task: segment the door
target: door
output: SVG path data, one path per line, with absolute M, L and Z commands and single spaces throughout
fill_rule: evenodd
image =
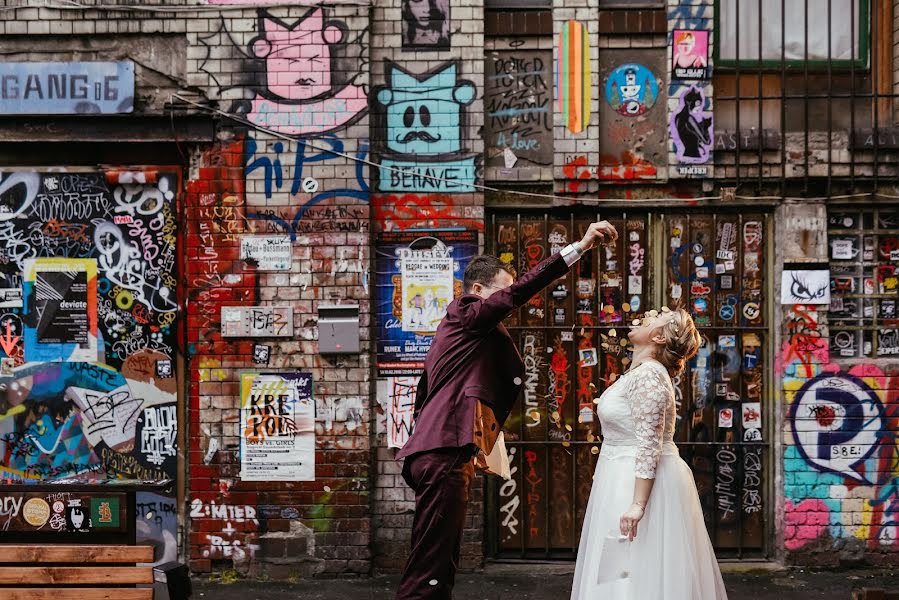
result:
M 627 325 L 651 305 L 688 306 L 703 336 L 703 349 L 676 383 L 678 416 L 676 438 L 683 458 L 693 468 L 709 532 L 720 554 L 764 553 L 764 524 L 767 447 L 763 415 L 764 372 L 767 332 L 764 314 L 765 217 L 687 214 L 670 217 L 645 213 L 569 214 L 494 214 L 487 247 L 522 273 L 582 235 L 588 224 L 602 217 L 612 222 L 621 234 L 616 245 L 592 250 L 571 271 L 506 320 L 525 362 L 526 376 L 522 398 L 505 426 L 513 478 L 505 482 L 492 480 L 488 510 L 488 546 L 496 558 L 574 559 L 601 442 L 601 433 L 593 402 L 630 364 L 630 347 L 625 334 Z

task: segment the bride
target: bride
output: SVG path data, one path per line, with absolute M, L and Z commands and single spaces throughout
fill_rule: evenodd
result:
M 682 309 L 672 311 L 664 307 L 661 314 L 651 310 L 641 323 L 636 320 L 628 335 L 634 349 L 631 369 L 601 394 L 597 411 L 602 426 L 603 440 L 580 541 L 571 600 L 726 600 L 726 593 L 704 521 L 693 476 L 673 441 L 676 413 L 671 378 L 682 371 L 686 362 L 699 350 L 700 338 L 689 314 Z M 613 562 L 617 567 L 611 580 L 606 573 Z

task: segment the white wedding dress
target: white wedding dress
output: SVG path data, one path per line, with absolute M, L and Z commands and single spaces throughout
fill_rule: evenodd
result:
M 665 367 L 651 359 L 630 370 L 603 392 L 597 409 L 602 429 L 603 440 L 580 541 L 571 600 L 726 600 L 726 593 L 711 542 L 706 529 L 692 472 L 681 458 L 673 441 L 676 413 L 672 383 Z M 618 537 L 620 517 L 632 503 L 635 477 L 656 479 L 634 542 L 609 542 L 618 547 L 605 555 L 616 558 L 625 557 L 628 577 L 600 583 L 600 559 L 607 536 Z

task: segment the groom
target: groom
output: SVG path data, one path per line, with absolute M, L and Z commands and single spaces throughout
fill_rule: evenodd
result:
M 425 362 L 425 369 L 418 385 L 414 411 L 414 431 L 395 458 L 404 459 L 403 478 L 416 493 L 416 506 L 412 534 L 412 549 L 399 586 L 396 600 L 451 599 L 459 556 L 469 490 L 476 466 L 483 469 L 506 419 L 520 392 L 524 375 L 524 364 L 512 338 L 502 323 L 503 319 L 561 276 L 586 252 L 599 243 L 617 239 L 617 230 L 605 220 L 590 225 L 582 240 L 570 245 L 542 262 L 515 282 L 513 268 L 492 256 L 476 256 L 465 269 L 462 296 L 452 302 L 438 328 Z

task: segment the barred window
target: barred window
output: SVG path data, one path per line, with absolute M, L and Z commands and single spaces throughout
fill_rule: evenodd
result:
M 899 356 L 899 315 L 896 308 L 899 303 L 899 209 L 892 207 L 875 209 L 855 210 L 847 209 L 831 210 L 828 215 L 829 255 L 831 262 L 831 302 L 829 316 L 831 353 L 835 356 L 849 358 Z
M 847 64 L 851 61 L 858 66 L 867 66 L 869 39 L 869 0 L 719 0 L 718 6 L 719 16 L 717 44 L 719 66 L 733 66 L 738 60 L 741 66 L 754 66 L 775 63 L 779 65 L 781 61 L 803 63 L 826 67 L 829 60 L 834 65 Z

